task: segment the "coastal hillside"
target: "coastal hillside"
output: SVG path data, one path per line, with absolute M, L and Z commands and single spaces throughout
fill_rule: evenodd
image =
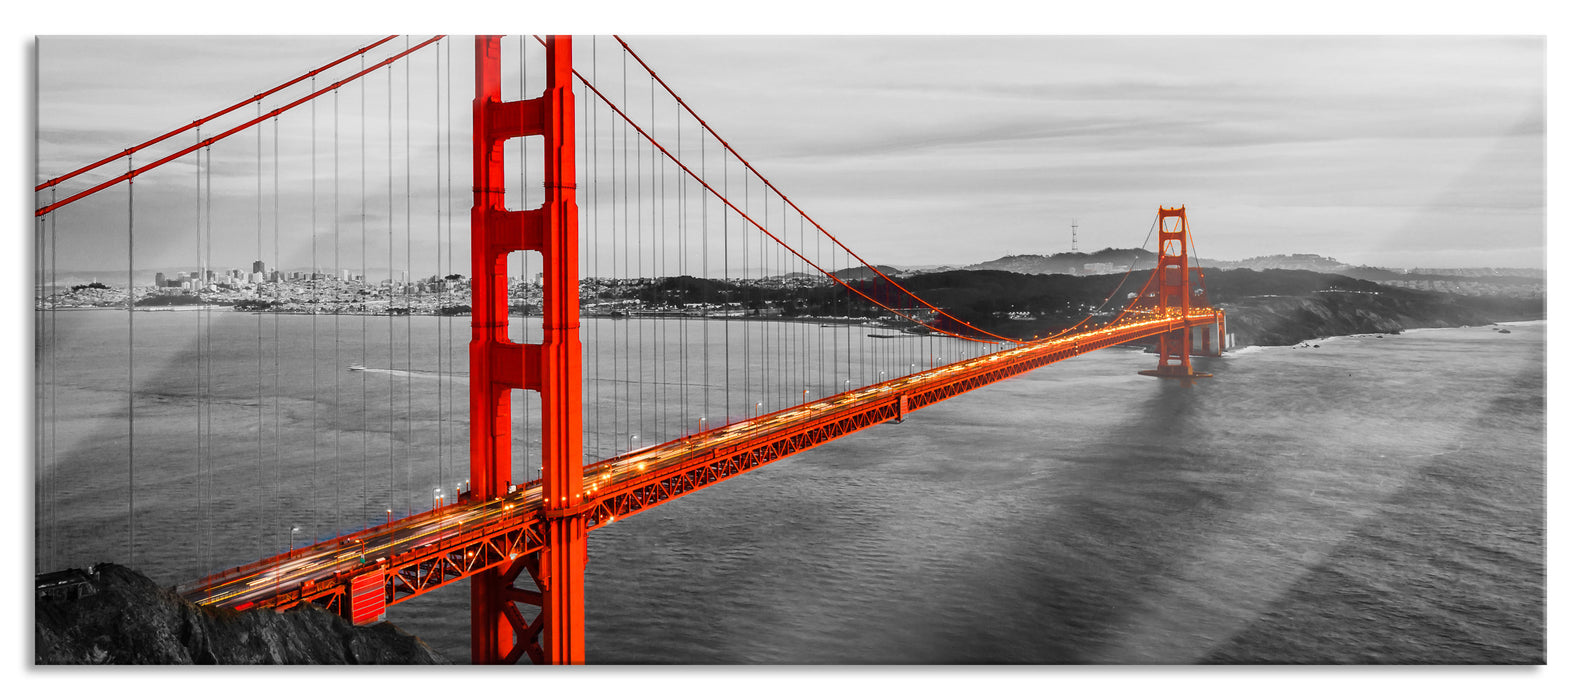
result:
M 71 570 L 61 577 L 70 585 L 55 587 L 56 595 L 40 596 L 35 602 L 35 664 L 159 664 L 445 664 L 450 663 L 417 638 L 386 622 L 359 628 L 320 606 L 306 605 L 284 612 L 252 610 L 241 613 L 197 607 L 130 568 L 106 563 L 85 571 Z
M 1474 326 L 1500 322 L 1544 318 L 1545 304 L 1542 296 L 1505 297 L 1489 295 L 1471 296 L 1398 287 L 1340 275 L 1294 270 L 1237 270 L 1206 270 L 1206 283 L 1216 304 L 1227 309 L 1227 332 L 1236 334 L 1238 345 L 1286 345 L 1316 338 L 1361 333 L 1393 333 L 1410 328 Z

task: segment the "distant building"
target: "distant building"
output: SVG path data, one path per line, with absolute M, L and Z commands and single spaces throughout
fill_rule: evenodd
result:
M 266 270 L 264 261 L 254 261 L 252 264 L 252 273 L 264 273 Z
M 158 288 L 163 288 L 167 286 L 167 282 L 165 274 L 162 272 L 157 272 L 154 277 L 154 286 Z

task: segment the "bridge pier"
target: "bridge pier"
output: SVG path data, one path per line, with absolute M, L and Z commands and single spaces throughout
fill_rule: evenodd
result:
M 1213 325 L 1198 326 L 1192 329 L 1190 355 L 1200 357 L 1218 357 L 1222 355 L 1226 345 L 1226 336 L 1223 311 L 1218 311 L 1216 321 Z

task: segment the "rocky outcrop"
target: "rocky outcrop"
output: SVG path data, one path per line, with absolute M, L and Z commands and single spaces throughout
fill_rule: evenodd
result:
M 417 638 L 386 622 L 359 628 L 320 606 L 306 605 L 284 612 L 269 610 L 230 611 L 198 607 L 133 570 L 114 564 L 101 564 L 75 577 L 80 582 L 69 596 L 35 599 L 35 664 L 443 664 L 450 663 Z

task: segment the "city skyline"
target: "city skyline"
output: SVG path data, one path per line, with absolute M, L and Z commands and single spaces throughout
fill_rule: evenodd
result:
M 627 37 L 649 62 L 763 172 L 828 229 L 877 265 L 928 266 L 1070 250 L 1070 222 L 1077 219 L 1082 250 L 1140 245 L 1156 205 L 1186 203 L 1195 228 L 1216 232 L 1205 258 L 1232 259 L 1282 253 L 1316 253 L 1354 264 L 1390 267 L 1544 267 L 1544 40 L 1540 37 L 642 37 Z M 370 38 L 42 37 L 39 44 L 40 178 L 125 146 L 93 130 L 85 104 L 102 112 L 152 82 L 175 89 L 168 104 L 141 105 L 122 121 L 149 134 L 245 96 L 235 85 L 273 85 L 312 64 L 370 43 Z M 412 227 L 430 238 L 408 269 L 417 274 L 465 272 L 468 204 L 453 193 L 449 210 Z M 442 48 L 451 68 L 449 132 L 426 125 L 414 154 L 451 138 L 452 162 L 465 151 L 470 82 L 470 42 L 457 41 Z M 369 234 L 372 254 L 342 244 L 333 251 L 382 262 L 400 242 L 382 223 L 387 211 L 342 214 L 319 224 L 320 236 Z M 139 241 L 138 270 L 191 254 L 191 230 Z M 298 228 L 280 255 L 285 268 L 314 248 Z M 220 79 L 198 56 L 252 56 Z M 423 95 L 438 68 L 432 58 L 413 74 L 412 94 Z M 95 68 L 92 56 L 127 55 L 118 65 Z M 247 159 L 220 154 L 213 166 L 221 172 Z M 466 166 L 436 162 L 440 173 L 467 175 Z M 242 230 L 230 247 L 253 247 L 254 234 Z M 73 245 L 65 242 L 60 270 L 72 269 Z M 193 216 L 189 205 L 167 212 L 178 219 Z

